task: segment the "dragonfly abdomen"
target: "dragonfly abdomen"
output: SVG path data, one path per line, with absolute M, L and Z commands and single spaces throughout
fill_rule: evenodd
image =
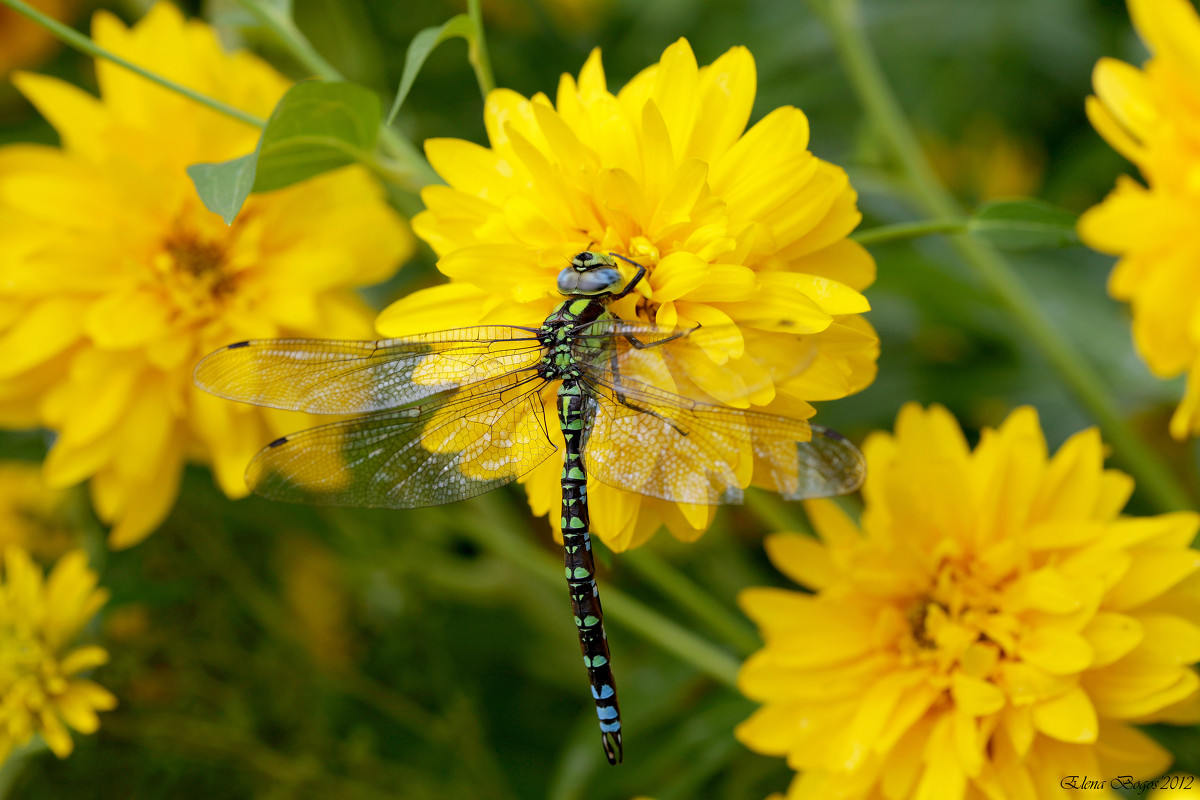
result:
M 564 379 L 558 394 L 560 423 L 565 442 L 564 466 L 561 479 L 562 511 L 561 527 L 563 535 L 565 571 L 583 659 L 587 669 L 600 726 L 603 746 L 610 764 L 619 763 L 623 753 L 620 713 L 597 585 L 589 531 L 590 525 L 587 501 L 587 480 L 581 446 L 586 419 L 584 408 L 586 400 L 579 382 Z

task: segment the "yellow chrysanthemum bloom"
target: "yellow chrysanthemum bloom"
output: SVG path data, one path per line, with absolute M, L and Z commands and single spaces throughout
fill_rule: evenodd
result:
M 22 145 L 0 148 L 0 285 L 0 423 L 12 426 L 42 424 L 59 434 L 45 464 L 48 481 L 63 486 L 89 478 L 97 513 L 114 526 L 110 543 L 127 547 L 150 533 L 171 510 L 186 457 L 211 462 L 222 488 L 232 496 L 244 495 L 243 469 L 255 451 L 275 434 L 304 425 L 209 396 L 192 387 L 192 368 L 203 354 L 238 339 L 280 336 L 369 337 L 371 311 L 350 289 L 382 281 L 412 249 L 411 235 L 366 171 L 349 167 L 280 191 L 252 196 L 231 228 L 202 206 L 184 170 L 192 163 L 220 161 L 252 151 L 260 131 L 181 97 L 103 60 L 96 63 L 101 99 L 51 77 L 18 74 L 16 84 L 60 132 L 62 148 Z M 212 30 L 162 2 L 131 30 L 103 11 L 94 18 L 93 35 L 98 44 L 164 76 L 265 118 L 289 83 L 264 62 L 246 53 L 222 53 Z
M 1171 756 L 1130 722 L 1195 721 L 1200 653 L 1200 552 L 1188 547 L 1200 524 L 1200 514 L 1177 513 L 1145 518 L 1118 516 L 1134 486 L 1129 476 L 1103 468 L 1103 445 L 1096 429 L 1074 435 L 1051 458 L 1033 409 L 1017 409 L 998 430 L 986 430 L 974 452 L 945 408 L 908 405 L 899 414 L 895 434 L 875 433 L 864 444 L 868 467 L 861 528 L 830 501 L 811 501 L 806 508 L 820 539 L 781 533 L 766 541 L 775 566 L 813 594 L 764 587 L 744 591 L 740 602 L 761 628 L 766 647 L 746 660 L 740 675 L 741 690 L 764 706 L 736 730 L 740 740 L 758 752 L 786 757 L 798 774 L 788 798 L 936 798 L 940 800 L 1060 797 L 1067 776 L 1155 778 L 1167 768 Z
M 768 345 L 757 352 L 807 368 L 783 385 L 768 387 L 766 410 L 796 417 L 813 415 L 807 401 L 840 398 L 873 381 L 878 348 L 874 332 L 860 315 L 869 308 L 860 291 L 874 279 L 874 262 L 863 248 L 846 238 L 861 218 L 845 172 L 808 152 L 808 121 L 796 107 L 777 108 L 746 132 L 756 87 L 754 60 L 745 48 L 735 47 L 707 67 L 699 68 L 689 44 L 682 39 L 666 49 L 659 63 L 641 72 L 615 95 L 608 91 L 598 51 L 593 52 L 576 80 L 564 74 L 554 106 L 543 94 L 527 99 L 509 90 L 494 91 L 484 112 L 491 147 L 450 139 L 427 141 L 425 153 L 449 186 L 431 186 L 422 193 L 427 210 L 413 219 L 413 229 L 432 246 L 450 283 L 407 296 L 384 311 L 376 326 L 387 337 L 482 324 L 539 325 L 559 300 L 555 278 L 575 253 L 588 249 L 625 255 L 650 270 L 638 288 L 610 309 L 619 317 L 653 322 L 662 327 L 735 325 Z M 593 528 L 614 550 L 638 545 L 664 523 L 681 539 L 696 538 L 709 524 L 713 509 L 652 499 L 599 484 L 590 490 Z M 561 461 L 552 458 L 523 479 L 536 514 L 557 508 Z M 713 372 L 712 362 L 694 365 L 693 376 Z M 798 335 L 769 335 L 782 322 Z M 548 431 L 562 449 L 557 425 Z M 627 279 L 634 271 L 622 262 Z
M 1188 0 L 1128 0 L 1134 24 L 1153 55 L 1141 70 L 1108 57 L 1099 61 L 1092 76 L 1096 95 L 1087 99 L 1087 113 L 1096 129 L 1114 149 L 1137 165 L 1147 186 L 1123 175 L 1107 198 L 1080 217 L 1079 232 L 1084 242 L 1097 250 L 1121 256 L 1108 282 L 1111 296 L 1132 303 L 1134 343 L 1152 371 L 1163 378 L 1188 372 L 1187 390 L 1170 423 L 1171 434 L 1178 439 L 1200 432 L 1200 284 L 1195 267 L 1200 261 L 1200 126 L 1200 18 Z
M 46 487 L 40 465 L 31 462 L 11 461 L 0 461 L 0 549 L 9 544 L 17 545 L 40 559 L 52 560 L 63 554 L 78 539 L 68 513 L 70 491 Z
M 115 709 L 117 699 L 107 690 L 79 674 L 106 663 L 109 654 L 97 645 L 72 646 L 82 629 L 108 599 L 107 591 L 97 588 L 97 576 L 88 566 L 85 553 L 77 549 L 60 558 L 47 579 L 22 548 L 10 544 L 3 552 L 4 575 L 0 583 L 0 764 L 13 749 L 25 744 L 37 733 L 59 758 L 70 754 L 74 746 L 67 727 L 88 735 L 100 726 L 96 712 Z

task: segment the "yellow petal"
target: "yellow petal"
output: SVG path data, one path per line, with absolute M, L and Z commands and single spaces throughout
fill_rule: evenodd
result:
M 104 107 L 97 99 L 81 89 L 63 81 L 35 73 L 18 73 L 11 76 L 12 82 L 58 132 L 65 148 L 84 157 L 90 161 L 99 161 L 106 153 L 104 134 L 111 123 Z
M 744 131 L 752 109 L 756 87 L 756 69 L 753 57 L 747 49 L 739 46 L 731 48 L 710 65 L 700 69 L 698 109 L 695 124 L 685 153 L 687 157 L 703 159 L 710 162 L 728 149 Z
M 818 536 L 831 547 L 838 548 L 853 547 L 862 541 L 862 536 L 850 517 L 834 502 L 830 500 L 820 499 L 804 501 L 805 512 Z
M 856 703 L 857 709 L 850 723 L 839 737 L 838 746 L 831 749 L 828 762 L 831 767 L 841 771 L 854 771 L 864 765 L 878 745 L 878 738 L 890 721 L 890 717 L 905 694 L 924 680 L 924 674 L 916 670 L 890 672 L 883 675 L 870 685 Z
M 1136 28 L 1152 52 L 1157 56 L 1170 59 L 1181 67 L 1193 81 L 1200 81 L 1200 53 L 1196 52 L 1200 40 L 1200 20 L 1194 7 L 1185 0 L 1130 0 L 1129 5 L 1130 14 Z
M 956 706 L 965 713 L 975 717 L 985 716 L 999 711 L 1005 704 L 1005 694 L 998 687 L 989 681 L 969 676 L 957 670 L 952 676 L 951 691 Z
M 773 565 L 792 580 L 811 589 L 820 589 L 827 585 L 834 576 L 834 567 L 827 549 L 811 537 L 792 533 L 780 533 L 768 536 L 764 541 L 764 546 Z
M 1020 639 L 1018 654 L 1024 660 L 1052 674 L 1064 675 L 1079 672 L 1089 667 L 1093 659 L 1093 651 L 1086 638 L 1072 632 L 1042 625 Z
M 1136 618 L 1128 615 L 1102 611 L 1098 613 L 1087 623 L 1082 633 L 1091 646 L 1094 655 L 1092 667 L 1097 668 L 1113 663 L 1128 653 L 1143 640 L 1143 627 Z
M 1200 551 L 1171 548 L 1140 548 L 1134 551 L 1134 559 L 1124 576 L 1105 596 L 1105 606 L 1111 610 L 1122 611 L 1134 608 L 1162 594 L 1188 576 L 1200 569 Z
M 465 193 L 493 203 L 501 204 L 510 194 L 510 181 L 520 167 L 494 151 L 466 141 L 455 139 L 427 139 L 424 144 L 425 151 L 432 167 L 451 186 Z
M 137 501 L 125 510 L 117 520 L 108 538 L 109 546 L 115 549 L 123 549 L 138 543 L 155 530 L 168 515 L 177 497 L 183 470 L 183 463 L 180 444 L 177 440 L 171 442 L 160 461 L 156 460 L 151 466 L 154 471 L 153 475 L 144 481 L 138 481 L 135 487 Z
M 1111 147 L 1127 159 L 1137 164 L 1143 163 L 1146 154 L 1143 147 L 1120 122 L 1101 100 L 1094 96 L 1090 96 L 1085 99 L 1085 112 L 1092 126 Z M 1095 206 L 1080 217 L 1078 227 L 1081 237 L 1086 244 L 1097 249 L 1103 249 L 1092 243 L 1098 229 L 1090 215 L 1099 206 Z
M 11 378 L 57 355 L 77 341 L 82 332 L 84 303 L 70 296 L 40 301 L 12 327 L 0 336 L 0 378 Z
M 487 297 L 487 293 L 470 283 L 449 283 L 415 292 L 387 306 L 380 314 L 376 321 L 376 328 L 382 336 L 401 337 L 422 333 L 480 324 L 480 309 Z
M 698 66 L 693 52 L 687 41 L 681 38 L 667 47 L 659 61 L 659 67 L 654 76 L 651 98 L 660 111 L 669 133 L 675 152 L 682 153 L 689 150 L 693 128 L 697 125 L 698 79 Z
M 913 800 L 959 800 L 965 796 L 967 780 L 956 753 L 951 715 L 946 714 L 939 719 L 929 738 L 924 755 L 926 766 L 917 787 Z
M 1123 664 L 1128 665 L 1133 664 L 1151 666 L 1177 666 L 1190 665 L 1200 661 L 1200 625 L 1181 617 L 1167 614 L 1142 614 L 1136 616 L 1144 634 L 1139 646 L 1129 654 Z
M 1110 720 L 1103 720 L 1100 725 L 1100 732 L 1095 747 L 1102 769 L 1108 775 L 1132 775 L 1142 779 L 1158 776 L 1168 769 L 1173 759 L 1172 754 L 1146 734 L 1132 726 Z
M 790 706 L 783 704 L 774 704 L 764 706 L 734 728 L 735 737 L 747 747 L 759 753 L 778 756 L 785 755 L 792 747 L 792 743 L 801 731 L 803 721 Z
M 1090 743 L 1096 740 L 1098 733 L 1098 720 L 1095 708 L 1085 692 L 1079 688 L 1075 688 L 1056 698 L 1035 704 L 1032 708 L 1032 720 L 1035 728 L 1050 737 L 1064 742 L 1083 743 Z
M 1148 84 L 1142 71 L 1126 63 L 1109 58 L 1102 58 L 1096 65 L 1093 74 L 1093 81 L 1096 93 L 1107 109 L 1113 113 L 1124 129 L 1140 140 L 1155 128 L 1158 118 L 1158 112 L 1152 102 Z
M 1078 591 L 1059 571 L 1050 567 L 1046 567 L 1022 576 L 1004 589 L 1003 594 L 1004 607 L 1011 612 L 1017 612 L 1025 610 L 1038 610 L 1056 614 L 1068 613 L 1080 607 L 1081 601 Z
M 101 647 L 93 645 L 77 648 L 63 658 L 60 664 L 60 670 L 65 675 L 73 675 L 102 665 L 108 662 L 109 657 L 107 651 Z

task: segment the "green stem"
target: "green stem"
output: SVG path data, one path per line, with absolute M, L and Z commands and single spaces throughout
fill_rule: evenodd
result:
M 741 655 L 745 656 L 760 648 L 761 642 L 747 622 L 698 586 L 686 575 L 647 546 L 621 554 L 622 565 L 630 567 L 665 596 L 672 600 L 715 633 L 719 635 Z
M 30 6 L 21 0 L 0 0 L 2 4 L 27 17 L 45 28 L 62 41 L 72 47 L 95 58 L 106 59 L 150 81 L 237 120 L 260 128 L 265 125 L 265 120 L 143 68 L 95 44 L 91 39 Z
M 603 588 L 603 604 L 607 616 L 639 634 L 647 641 L 730 687 L 736 689 L 739 662 L 725 650 L 692 633 L 639 601 L 611 586 Z M 476 501 L 487 507 L 487 512 L 472 516 L 482 524 L 463 529 L 478 545 L 529 571 L 531 575 L 549 585 L 565 589 L 562 562 L 531 543 L 526 531 L 520 531 L 509 510 L 493 496 L 485 496 Z
M 1174 474 L 1126 422 L 1097 371 L 1056 331 L 1011 266 L 995 250 L 975 237 L 964 235 L 950 239 L 960 256 L 973 268 L 1099 424 L 1104 435 L 1142 488 L 1163 511 L 1192 507 L 1192 502 Z M 858 0 L 809 0 L 827 23 L 851 83 L 862 105 L 907 176 L 917 200 L 933 218 L 961 217 L 963 211 L 939 182 L 894 94 L 888 85 L 878 61 L 857 20 Z
M 317 51 L 295 25 L 291 18 L 274 5 L 260 0 L 238 0 L 239 4 L 257 18 L 262 25 L 274 35 L 279 43 L 302 65 L 314 75 L 326 81 L 339 81 L 344 79 L 340 72 Z
M 865 246 L 870 246 L 908 240 L 934 234 L 960 234 L 968 232 L 968 221 L 961 218 L 950 218 L 946 219 L 932 219 L 884 225 L 869 229 L 856 231 L 850 238 Z
M 289 17 L 274 6 L 261 0 L 238 0 L 239 4 L 250 12 L 300 64 L 317 76 L 327 81 L 345 81 L 344 76 L 317 51 Z M 383 125 L 380 134 L 380 145 L 390 158 L 379 167 L 398 183 L 415 192 L 428 185 L 442 182 L 416 147 L 409 139 L 390 126 Z
M 484 100 L 495 88 L 495 83 L 488 53 L 480 0 L 468 0 L 468 11 L 475 28 L 476 38 L 470 45 L 468 53 L 468 59 L 474 69 Z

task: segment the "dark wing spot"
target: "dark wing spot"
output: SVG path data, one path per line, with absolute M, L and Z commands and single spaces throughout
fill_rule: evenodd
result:
M 267 446 L 268 448 L 272 448 L 277 447 L 287 442 L 289 437 L 283 436 L 271 442 Z
M 229 350 L 246 347 L 251 343 L 247 340 L 233 343 L 229 345 L 225 348 Z

